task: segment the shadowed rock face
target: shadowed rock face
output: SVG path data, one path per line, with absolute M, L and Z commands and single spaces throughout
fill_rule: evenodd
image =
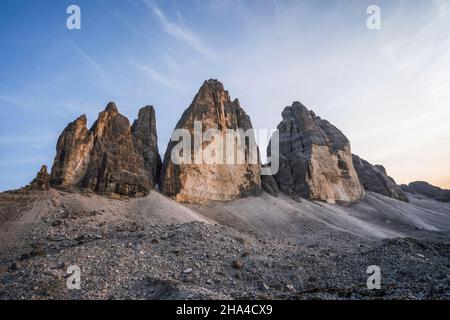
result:
M 170 141 L 165 156 L 162 171 L 160 188 L 163 193 L 176 200 L 182 202 L 202 203 L 210 200 L 225 201 L 252 195 L 258 195 L 261 191 L 259 154 L 256 148 L 257 162 L 252 164 L 247 157 L 244 163 L 238 164 L 234 161 L 230 164 L 226 162 L 226 152 L 221 164 L 203 162 L 195 164 L 194 149 L 194 122 L 201 122 L 203 134 L 209 129 L 217 129 L 224 142 L 227 129 L 242 129 L 244 132 L 252 128 L 250 118 L 241 107 L 237 99 L 232 101 L 228 93 L 220 82 L 216 80 L 207 80 L 202 86 L 189 107 L 183 114 L 175 129 L 185 129 L 190 132 L 191 140 L 191 164 L 174 164 L 171 159 L 172 150 L 179 142 Z M 202 143 L 202 148 L 206 154 L 206 146 L 210 149 L 223 150 L 214 138 L 209 141 L 205 138 Z M 235 152 L 249 152 L 248 146 L 244 146 L 244 151 L 241 147 Z
M 432 185 L 426 182 L 422 181 L 415 181 L 417 182 L 412 182 L 408 185 L 401 185 L 401 188 L 405 191 L 411 193 L 421 194 L 438 201 L 445 202 L 450 202 L 450 190 L 443 189 Z
M 316 200 L 326 201 L 330 203 L 339 202 L 344 203 L 359 200 L 365 195 L 353 166 L 349 140 L 335 127 L 325 120 L 321 119 L 299 102 L 294 102 L 292 106 L 286 107 L 282 113 L 283 120 L 278 126 L 280 140 L 279 144 L 280 150 L 280 168 L 275 177 L 280 189 L 298 201 L 301 197 Z M 267 153 L 270 157 L 270 145 Z
M 153 107 L 148 106 L 140 110 L 139 117 L 131 129 L 128 119 L 119 113 L 114 103 L 109 103 L 104 111 L 100 113 L 98 119 L 89 131 L 86 126 L 87 119 L 84 115 L 68 125 L 59 138 L 57 145 L 57 154 L 52 168 L 51 179 L 52 186 L 68 189 L 81 189 L 107 195 L 136 196 L 146 195 L 154 185 L 155 180 L 157 176 L 159 156 L 156 144 L 157 141 Z
M 161 169 L 161 158 L 158 149 L 157 141 L 156 120 L 154 108 L 151 106 L 147 106 L 139 110 L 138 118 L 134 122 L 131 128 L 132 137 L 135 148 L 141 155 L 144 161 L 146 171 L 150 172 L 150 185 L 154 186 L 158 182 L 160 169 Z
M 274 176 L 270 175 L 261 175 L 261 185 L 263 190 L 273 196 L 277 197 L 279 194 L 279 189 L 278 184 Z
M 357 156 L 358 155 L 353 155 L 353 163 L 354 167 L 363 186 L 365 190 L 370 191 L 403 201 L 408 203 L 408 200 L 402 189 L 395 182 L 392 178 L 388 176 L 386 170 L 383 166 L 379 165 L 373 165 Z

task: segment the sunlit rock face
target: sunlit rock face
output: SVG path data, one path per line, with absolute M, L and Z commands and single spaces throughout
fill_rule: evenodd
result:
M 57 152 L 51 172 L 51 186 L 67 189 L 80 189 L 112 196 L 144 196 L 153 188 L 158 172 L 158 164 L 160 160 L 156 144 L 157 141 L 153 107 L 145 107 L 139 112 L 139 116 L 132 128 L 127 118 L 119 113 L 114 103 L 109 103 L 104 111 L 102 111 L 90 130 L 86 128 L 87 121 L 84 115 L 68 125 L 59 138 L 57 145 Z
M 294 102 L 292 106 L 286 107 L 282 113 L 282 120 L 278 127 L 279 132 L 280 168 L 275 177 L 281 191 L 288 194 L 297 201 L 303 198 L 324 201 L 331 203 L 348 203 L 361 199 L 364 195 L 364 190 L 353 167 L 351 150 L 349 141 L 342 132 L 325 120 L 321 119 L 299 102 Z
M 353 155 L 353 162 L 355 169 L 362 184 L 365 190 L 377 193 L 393 198 L 406 202 L 409 202 L 405 194 L 401 188 L 396 183 L 392 178 L 388 176 L 386 170 L 383 166 L 379 165 L 372 165 L 367 161 L 361 158 L 356 155 Z
M 231 100 L 229 94 L 219 81 L 213 79 L 204 82 L 191 104 L 184 112 L 175 129 L 184 129 L 189 133 L 190 147 L 183 151 L 183 156 L 191 162 L 180 163 L 172 160 L 172 153 L 178 153 L 179 141 L 170 141 L 164 159 L 161 178 L 160 190 L 170 197 L 180 202 L 202 203 L 209 201 L 226 201 L 251 195 L 258 195 L 261 191 L 260 164 L 258 149 L 252 147 L 248 144 L 238 144 L 236 140 L 227 140 L 227 134 L 231 130 L 241 129 L 243 133 L 252 127 L 250 118 L 241 107 L 238 100 Z M 197 145 L 194 133 L 194 127 L 201 125 L 200 135 L 203 140 Z M 207 133 L 211 129 L 217 129 L 213 139 Z M 240 161 L 238 154 L 245 154 L 244 161 Z
M 53 186 L 57 186 L 63 188 L 68 188 L 77 186 L 80 181 L 84 176 L 88 168 L 91 153 L 93 146 L 93 136 L 91 131 L 87 129 L 87 119 L 85 115 L 82 115 L 66 127 L 60 136 L 58 140 L 56 149 L 57 153 L 51 171 L 51 182 Z

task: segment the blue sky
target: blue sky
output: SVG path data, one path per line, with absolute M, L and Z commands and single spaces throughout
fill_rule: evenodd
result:
M 353 151 L 373 163 L 382 163 L 398 182 L 425 180 L 450 189 L 450 1 L 350 1 L 237 1 L 226 0 L 196 1 L 91 0 L 87 1 L 1 0 L 0 8 L 0 190 L 21 187 L 31 180 L 42 164 L 52 165 L 58 135 L 70 121 L 85 113 L 91 125 L 108 101 L 115 101 L 121 112 L 133 121 L 140 107 L 151 103 L 156 109 L 160 150 L 164 152 L 172 129 L 205 79 L 218 78 L 251 116 L 255 128 L 272 129 L 280 122 L 282 109 L 297 99 L 341 129 L 351 141 Z M 66 9 L 71 3 L 81 7 L 81 30 L 67 30 L 66 25 Z M 367 30 L 367 6 L 377 4 L 381 9 L 381 30 Z

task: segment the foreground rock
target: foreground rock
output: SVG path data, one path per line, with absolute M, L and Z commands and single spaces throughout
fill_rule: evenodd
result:
M 278 183 L 280 190 L 288 194 L 295 199 L 304 198 L 325 201 L 331 203 L 339 202 L 346 203 L 361 199 L 364 195 L 364 190 L 353 167 L 350 143 L 343 133 L 327 121 L 322 119 L 309 110 L 299 102 L 294 102 L 292 106 L 285 108 L 282 114 L 283 120 L 278 126 L 280 139 L 279 143 L 280 151 L 280 168 L 275 177 Z M 268 148 L 269 157 L 270 152 Z
M 225 201 L 252 195 L 258 195 L 261 191 L 260 168 L 259 154 L 256 147 L 253 149 L 247 145 L 236 145 L 235 156 L 240 153 L 246 156 L 243 162 L 238 162 L 236 157 L 232 157 L 231 164 L 227 160 L 226 143 L 220 144 L 219 140 L 226 141 L 227 129 L 235 130 L 240 129 L 244 132 L 252 128 L 250 118 L 241 107 L 238 100 L 231 100 L 229 94 L 218 80 L 207 80 L 202 86 L 189 107 L 183 114 L 175 129 L 185 129 L 189 132 L 191 140 L 190 147 L 182 152 L 187 152 L 187 163 L 175 164 L 171 158 L 172 152 L 178 143 L 173 141 L 169 143 L 164 159 L 160 188 L 163 193 L 180 202 L 202 203 L 210 200 Z M 194 123 L 201 124 L 202 128 L 200 132 L 204 133 L 211 129 L 217 129 L 216 134 L 213 139 L 204 138 L 199 147 L 204 153 L 197 158 L 199 148 L 195 148 L 194 135 Z M 205 161 L 206 157 L 210 158 L 211 153 L 215 158 L 215 162 Z
M 407 202 L 408 199 L 402 189 L 395 182 L 392 178 L 388 176 L 386 170 L 383 166 L 379 165 L 373 165 L 361 158 L 356 155 L 353 155 L 353 163 L 354 167 L 363 186 L 365 190 L 370 191 L 403 201 Z
M 415 181 L 417 182 L 412 182 L 408 185 L 401 185 L 401 188 L 405 191 L 410 193 L 414 193 L 424 195 L 435 200 L 443 202 L 450 202 L 450 190 L 443 189 L 432 185 L 426 182 L 422 181 Z
M 128 119 L 119 113 L 114 103 L 109 103 L 105 110 L 101 113 L 91 129 L 86 129 L 87 120 L 84 115 L 69 124 L 58 139 L 57 152 L 52 169 L 51 176 L 52 186 L 67 189 L 81 189 L 107 195 L 132 196 L 145 196 L 153 187 L 156 179 L 160 161 L 156 141 L 157 140 L 153 107 L 146 107 L 140 110 L 138 119 L 131 129 Z

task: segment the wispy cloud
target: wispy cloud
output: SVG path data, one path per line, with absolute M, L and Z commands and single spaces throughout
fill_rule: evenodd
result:
M 44 134 L 38 135 L 35 134 L 31 135 L 20 135 L 22 136 L 14 135 L 4 135 L 0 136 L 0 146 L 10 145 L 21 144 L 19 143 L 24 143 L 32 145 L 35 143 L 46 143 L 53 142 L 55 138 L 55 135 L 51 134 Z
M 180 41 L 187 45 L 198 53 L 207 58 L 214 60 L 218 59 L 218 54 L 201 40 L 202 39 L 188 28 L 184 26 L 169 20 L 162 10 L 154 3 L 148 0 L 144 0 L 144 3 L 150 8 L 152 12 L 158 19 L 163 29 L 167 34 Z
M 134 61 L 129 61 L 130 65 L 131 65 L 139 70 L 144 73 L 154 81 L 161 85 L 162 85 L 173 90 L 180 90 L 180 86 L 176 85 L 175 81 L 169 78 L 157 71 L 153 68 L 151 66 Z
M 167 54 L 164 54 L 163 57 L 164 60 L 167 65 L 170 69 L 171 70 L 177 72 L 180 70 L 180 67 L 177 61 L 171 56 Z
M 26 104 L 21 101 L 15 98 L 8 96 L 4 95 L 0 95 L 0 100 L 6 101 L 8 103 L 19 106 L 19 107 L 26 108 Z
M 67 37 L 63 35 L 61 35 L 65 40 L 65 41 L 69 44 L 95 69 L 99 77 L 103 78 L 101 79 L 106 79 L 105 73 L 103 68 L 91 57 L 86 53 L 75 43 Z

